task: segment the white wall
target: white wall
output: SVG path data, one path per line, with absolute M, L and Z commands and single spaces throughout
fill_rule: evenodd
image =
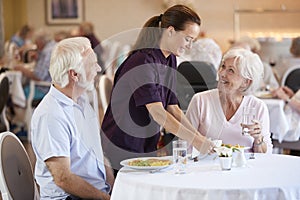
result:
M 147 19 L 155 15 L 162 13 L 164 9 L 163 0 L 84 0 L 85 8 L 85 19 L 94 23 L 97 35 L 102 41 L 122 32 L 141 27 Z M 227 49 L 229 45 L 228 41 L 234 38 L 233 24 L 233 18 L 234 8 L 238 7 L 242 9 L 254 9 L 258 8 L 271 9 L 280 9 L 281 4 L 284 4 L 287 9 L 300 9 L 300 0 L 211 0 L 194 0 L 194 8 L 202 18 L 202 30 L 206 32 L 208 37 L 214 38 L 221 46 L 223 50 Z M 248 14 L 241 16 L 241 26 L 243 30 L 240 34 L 247 34 L 253 31 L 257 32 L 254 27 L 264 27 L 268 31 L 272 32 L 272 30 L 279 32 L 298 31 L 300 34 L 300 24 L 297 22 L 300 17 L 300 11 L 299 13 L 290 15 L 279 13 L 273 14 L 272 16 L 266 15 Z M 45 0 L 27 0 L 28 4 L 28 22 L 36 27 L 46 26 L 45 21 Z M 70 29 L 75 26 L 49 26 L 51 30 Z M 281 29 L 282 25 L 286 22 L 291 29 Z M 279 20 L 284 21 L 277 24 Z

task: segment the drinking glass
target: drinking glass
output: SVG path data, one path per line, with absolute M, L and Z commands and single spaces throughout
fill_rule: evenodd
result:
M 175 174 L 181 174 L 185 173 L 185 170 L 187 162 L 187 141 L 181 140 L 175 140 L 177 141 L 173 141 L 172 146 L 173 144 L 173 161 L 175 172 Z
M 255 120 L 255 109 L 256 108 L 247 106 L 243 108 L 243 115 L 242 124 L 247 125 L 252 125 L 254 124 L 253 120 Z M 242 132 L 243 135 L 248 136 L 249 136 L 250 129 L 246 127 L 243 127 Z

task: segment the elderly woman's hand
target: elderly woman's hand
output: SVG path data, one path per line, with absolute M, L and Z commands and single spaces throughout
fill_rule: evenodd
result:
M 254 124 L 252 126 L 251 124 L 252 131 L 249 132 L 250 136 L 254 138 L 253 145 L 253 151 L 259 153 L 266 153 L 267 149 L 266 144 L 264 142 L 264 137 L 261 133 L 261 125 L 259 121 L 255 120 L 253 120 Z
M 262 139 L 263 135 L 262 137 L 261 130 L 261 125 L 259 121 L 257 120 L 253 120 L 253 124 L 249 125 L 241 124 L 242 128 L 248 128 L 249 132 L 248 132 L 250 136 L 254 138 L 255 141 L 254 142 Z

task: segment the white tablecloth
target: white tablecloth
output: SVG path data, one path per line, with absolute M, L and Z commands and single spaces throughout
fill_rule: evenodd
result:
M 122 168 L 119 172 L 116 178 L 111 198 L 113 200 L 127 199 L 134 200 L 181 200 L 185 199 L 192 200 L 205 200 L 226 199 L 231 200 L 275 199 L 284 199 L 288 200 L 295 199 L 300 199 L 300 158 L 291 156 L 274 154 L 269 155 L 263 154 L 256 154 L 256 159 L 251 160 L 247 160 L 247 166 L 242 168 L 237 168 L 233 167 L 230 171 L 221 171 L 218 159 L 201 160 L 196 163 L 189 163 L 186 174 L 175 175 L 173 169 L 170 167 L 162 171 L 154 173 L 150 173 L 147 171 L 139 171 L 126 168 Z
M 284 137 L 287 133 L 289 129 L 290 125 L 284 111 L 285 102 L 283 100 L 277 99 L 262 99 L 266 104 L 268 108 L 270 117 L 270 130 L 272 134 L 273 132 L 273 138 L 279 140 L 277 141 L 282 142 L 284 139 Z
M 26 105 L 26 99 L 24 91 L 22 85 L 22 73 L 19 71 L 6 71 L 5 73 L 9 80 L 10 84 L 9 90 L 11 95 L 12 101 L 15 104 L 21 107 L 25 107 Z

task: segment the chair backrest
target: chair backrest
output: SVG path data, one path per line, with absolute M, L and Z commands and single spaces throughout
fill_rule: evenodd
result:
M 101 75 L 99 79 L 99 99 L 101 103 L 104 114 L 108 106 L 110 99 L 113 85 L 112 81 L 108 76 L 104 74 L 105 75 Z
M 181 63 L 178 67 L 177 72 L 178 70 L 177 77 L 177 93 L 180 105 L 183 110 L 186 109 L 191 99 L 194 94 L 200 92 L 210 89 L 216 88 L 217 84 L 217 72 L 213 64 L 207 62 L 201 61 L 186 61 Z
M 3 72 L 0 76 L 0 110 L 1 118 L 0 127 L 0 131 L 8 131 L 9 129 L 9 125 L 8 121 L 6 117 L 6 105 L 8 101 L 9 97 L 9 81 L 7 77 L 6 77 L 4 73 Z
M 283 86 L 287 86 L 293 90 L 295 92 L 297 92 L 300 87 L 300 79 L 299 81 L 300 73 L 300 65 L 298 65 L 290 68 L 284 73 L 281 84 Z
M 0 187 L 2 198 L 4 200 L 17 200 L 30 199 L 35 200 L 39 199 L 39 197 L 33 175 L 32 168 L 28 155 L 23 145 L 17 137 L 13 133 L 9 132 L 2 132 L 0 135 Z
M 0 111 L 1 113 L 7 103 L 9 96 L 9 81 L 7 77 L 3 74 L 1 74 L 0 77 L 0 94 L 1 92 L 0 99 Z

